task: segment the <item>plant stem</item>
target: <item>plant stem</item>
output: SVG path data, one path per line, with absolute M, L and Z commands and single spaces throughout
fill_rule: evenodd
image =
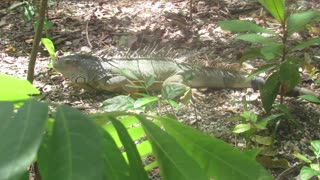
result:
M 30 56 L 29 64 L 28 65 L 28 69 L 27 80 L 32 83 L 34 79 L 34 69 L 36 60 L 37 52 L 38 54 L 39 45 L 42 35 L 43 24 L 44 22 L 45 16 L 45 12 L 47 5 L 47 0 L 41 0 L 40 5 L 38 16 L 38 21 L 37 19 L 38 25 L 35 31 L 35 35 L 33 43 L 32 50 Z

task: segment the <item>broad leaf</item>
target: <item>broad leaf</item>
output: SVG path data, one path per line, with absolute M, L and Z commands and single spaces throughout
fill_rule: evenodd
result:
M 134 104 L 135 100 L 128 96 L 122 95 L 117 96 L 106 100 L 102 103 L 101 107 L 103 110 L 112 111 L 122 111 L 132 109 L 134 109 Z
M 18 111 L 17 113 L 13 113 L 13 103 L 0 103 L 0 123 L 1 121 L 0 132 L 0 179 L 13 180 L 19 179 L 23 174 L 27 168 L 32 162 L 36 157 L 37 152 L 40 145 L 43 133 L 44 132 L 48 114 L 48 108 L 45 104 L 31 100 L 25 103 Z
M 222 29 L 227 30 L 238 33 L 241 32 L 259 33 L 263 33 L 274 34 L 274 32 L 270 30 L 263 28 L 249 21 L 239 20 L 230 20 L 226 21 L 221 21 L 220 20 L 219 25 Z
M 289 35 L 293 34 L 295 32 L 302 30 L 308 24 L 317 16 L 319 15 L 319 12 L 313 11 L 305 11 L 307 12 L 297 13 L 293 14 L 288 17 L 288 23 L 287 27 Z
M 299 84 L 300 80 L 300 76 L 298 68 L 296 64 L 292 62 L 288 61 L 287 61 L 283 63 L 282 63 L 280 67 L 280 82 L 282 86 L 282 90 L 284 90 L 283 94 L 284 93 L 286 93 L 290 91 L 298 84 Z
M 178 143 L 186 150 L 188 154 L 194 158 L 206 172 L 206 173 L 210 178 L 219 179 L 237 179 L 242 180 L 273 179 L 271 175 L 251 157 L 242 153 L 225 142 L 208 135 L 202 133 L 194 129 L 176 121 L 168 118 L 162 118 L 160 119 L 168 133 L 175 138 Z
M 70 180 L 76 179 L 79 180 L 85 180 L 92 179 L 99 180 L 103 179 L 105 167 L 104 166 L 104 151 L 103 153 L 104 146 L 102 138 L 98 128 L 96 126 L 89 118 L 77 110 L 64 105 L 58 107 L 55 117 L 55 122 L 52 135 L 49 141 L 49 146 L 48 177 L 49 180 L 63 179 Z
M 155 156 L 156 156 L 162 178 L 166 180 L 193 180 L 198 179 L 196 180 L 209 179 L 205 175 L 204 171 L 200 167 L 197 162 L 193 160 L 191 155 L 188 155 L 176 141 L 170 136 L 156 125 L 148 120 L 141 116 L 138 117 L 142 124 L 151 143 L 153 150 Z
M 141 159 L 139 154 L 134 143 L 130 137 L 126 129 L 118 120 L 113 117 L 109 117 L 112 122 L 124 147 L 126 151 L 129 163 L 129 165 L 130 179 L 135 180 L 148 180 L 147 174 L 146 173 L 143 167 Z
M 275 41 L 270 38 L 257 34 L 241 34 L 243 35 L 239 35 L 234 38 L 237 39 L 253 43 L 256 43 L 265 45 L 269 45 L 273 44 L 276 45 L 279 43 Z
M 104 155 L 105 169 L 104 171 L 105 175 L 105 179 L 112 180 L 118 180 L 129 179 L 129 168 L 125 160 L 116 144 L 113 139 L 106 131 L 102 130 L 101 131 L 103 137 L 104 151 L 105 157 Z
M 318 44 L 319 46 L 320 44 L 320 37 L 315 37 L 317 38 L 313 38 L 306 41 L 301 42 L 300 44 L 296 45 L 291 49 L 292 51 L 296 50 L 300 50 L 310 46 Z
M 261 97 L 263 106 L 266 112 L 269 113 L 271 110 L 272 106 L 279 91 L 280 85 L 280 83 L 279 79 L 280 73 L 278 72 L 276 72 L 272 74 L 267 80 L 261 91 Z
M 278 22 L 283 23 L 285 20 L 285 0 L 259 0 L 260 3 L 271 13 L 274 18 L 278 20 Z
M 240 59 L 241 64 L 242 63 L 248 60 L 249 59 L 254 57 L 263 58 L 263 55 L 261 53 L 261 48 L 251 48 L 250 50 L 244 53 Z
M 236 125 L 232 131 L 234 133 L 238 133 L 236 134 L 241 133 L 251 130 L 249 129 L 251 129 L 251 125 L 249 124 L 240 124 Z
M 316 176 L 320 176 L 320 172 L 318 169 L 318 171 L 309 167 L 304 166 L 301 170 L 299 175 L 301 179 L 302 180 L 309 180 L 311 177 Z
M 30 94 L 40 94 L 40 91 L 38 90 L 34 87 L 32 85 L 29 81 L 16 78 L 7 75 L 1 74 L 0 75 L 0 81 L 1 85 L 0 92 L 0 100 L 3 101 L 11 101 L 28 99 Z

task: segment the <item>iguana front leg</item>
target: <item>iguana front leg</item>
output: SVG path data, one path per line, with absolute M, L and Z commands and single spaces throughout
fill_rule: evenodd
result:
M 179 74 L 176 74 L 166 79 L 163 83 L 161 91 L 162 97 L 165 99 L 175 99 L 175 98 L 183 96 L 189 89 L 190 91 L 190 87 L 186 85 L 187 83 L 183 76 Z
M 130 80 L 127 78 L 123 76 L 116 76 L 111 78 L 105 79 L 100 79 L 96 86 L 97 86 L 98 89 L 104 90 L 112 92 L 116 92 L 121 93 L 126 92 L 130 94 L 131 94 L 135 93 L 139 91 L 137 88 L 128 87 L 127 85 L 134 85 L 134 83 Z

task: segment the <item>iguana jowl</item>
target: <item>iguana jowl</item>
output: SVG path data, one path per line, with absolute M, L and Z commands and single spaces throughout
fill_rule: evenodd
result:
M 224 69 L 205 67 L 194 66 L 189 64 L 180 64 L 168 59 L 159 57 L 155 58 L 142 57 L 136 58 L 118 58 L 104 59 L 90 55 L 71 55 L 60 58 L 54 62 L 53 67 L 73 82 L 84 88 L 91 88 L 99 90 L 104 90 L 114 92 L 124 92 L 131 93 L 136 92 L 137 89 L 126 86 L 129 84 L 139 84 L 152 75 L 155 79 L 155 82 L 151 89 L 160 91 L 162 86 L 178 83 L 194 88 L 210 88 L 219 89 L 228 88 L 232 89 L 245 88 L 252 88 L 257 89 L 263 85 L 266 81 L 261 77 L 257 76 L 248 81 L 246 78 L 249 75 L 239 72 L 229 71 Z M 295 96 L 306 94 L 310 94 L 319 97 L 319 94 L 304 88 L 295 87 L 288 95 Z

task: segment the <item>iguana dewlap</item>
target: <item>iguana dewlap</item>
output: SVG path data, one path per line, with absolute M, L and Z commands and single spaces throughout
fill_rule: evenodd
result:
M 155 58 L 120 58 L 104 59 L 89 55 L 71 55 L 60 58 L 54 62 L 53 67 L 73 82 L 80 85 L 82 87 L 87 87 L 99 90 L 104 90 L 114 92 L 121 92 L 132 93 L 137 89 L 127 86 L 130 84 L 141 85 L 148 77 L 153 76 L 155 80 L 155 82 L 151 89 L 160 91 L 162 86 L 168 85 L 176 83 L 180 83 L 193 88 L 208 88 L 221 89 L 228 88 L 232 89 L 245 88 L 252 88 L 257 89 L 262 86 L 265 82 L 262 77 L 255 77 L 250 80 L 246 80 L 247 74 L 239 72 L 230 71 L 223 69 L 195 66 L 187 64 L 180 64 L 168 59 L 159 57 Z M 297 87 L 289 94 L 295 96 L 303 94 L 311 94 L 319 97 L 319 95 L 307 89 Z

